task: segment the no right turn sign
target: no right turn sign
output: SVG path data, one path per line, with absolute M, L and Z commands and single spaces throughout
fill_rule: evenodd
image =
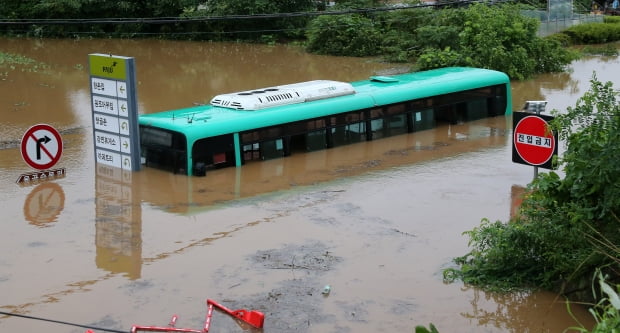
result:
M 45 124 L 38 124 L 28 129 L 24 135 L 21 142 L 21 151 L 24 161 L 30 166 L 36 169 L 42 170 L 51 168 L 58 162 L 62 154 L 63 146 L 61 137 L 58 131 L 49 125 Z

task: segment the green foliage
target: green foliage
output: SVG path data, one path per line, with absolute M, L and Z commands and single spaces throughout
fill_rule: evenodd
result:
M 575 107 L 569 107 L 565 113 L 554 112 L 556 117 L 551 126 L 559 133 L 560 141 L 567 143 L 567 149 L 558 161 L 565 175 L 563 179 L 555 172 L 541 173 L 528 187 L 528 194 L 524 199 L 518 217 L 507 223 L 484 220 L 479 227 L 464 233 L 469 236 L 471 252 L 454 260 L 461 267 L 445 271 L 444 276 L 449 280 L 459 279 L 492 290 L 509 290 L 517 288 L 542 288 L 566 293 L 584 287 L 592 274 L 598 267 L 605 267 L 615 280 L 620 280 L 620 253 L 617 246 L 620 242 L 618 230 L 620 223 L 620 165 L 617 161 L 620 154 L 620 106 L 611 82 L 601 83 L 593 77 L 590 90 L 579 99 Z
M 538 73 L 555 73 L 564 71 L 567 65 L 579 58 L 579 54 L 576 51 L 563 47 L 562 42 L 551 38 L 538 38 L 533 40 L 531 45 L 532 49 L 532 55 L 535 56 L 536 61 L 532 75 Z
M 589 14 L 592 10 L 593 1 L 591 0 L 573 0 L 573 7 L 572 11 L 580 13 Z
M 475 4 L 465 8 L 438 10 L 416 9 L 388 12 L 371 17 L 358 15 L 338 16 L 322 16 L 313 20 L 306 35 L 308 40 L 307 50 L 314 53 L 347 56 L 367 56 L 382 55 L 387 61 L 408 62 L 415 62 L 417 69 L 422 70 L 451 66 L 469 66 L 495 69 L 506 73 L 513 79 L 526 79 L 537 73 L 558 72 L 576 58 L 576 54 L 564 48 L 558 37 L 554 39 L 544 39 L 537 37 L 538 21 L 521 15 L 517 6 L 488 6 L 484 4 Z
M 450 47 L 446 47 L 446 48 L 442 50 L 431 48 L 427 48 L 423 54 L 421 54 L 417 62 L 420 69 L 426 69 L 446 67 L 453 66 L 472 66 L 472 58 L 463 59 L 463 55 L 460 53 L 451 49 Z
M 566 34 L 562 33 L 554 33 L 544 38 L 546 39 L 553 40 L 558 43 L 563 47 L 568 47 L 572 45 L 571 37 Z
M 66 19 L 129 18 L 178 17 L 189 0 L 122 0 L 104 1 L 82 0 L 24 0 L 20 1 L 0 0 L 0 18 L 5 17 L 11 19 L 54 19 L 61 20 Z M 170 24 L 149 25 L 141 24 L 125 24 L 121 25 L 105 24 L 66 24 L 38 25 L 8 25 L 2 27 L 5 33 L 33 35 L 37 37 L 71 37 L 83 34 L 104 34 L 112 36 L 131 36 L 136 33 L 160 33 L 175 30 L 174 26 Z
M 173 17 L 178 15 L 184 6 L 197 3 L 197 1 L 191 0 L 120 0 L 104 1 L 82 0 L 23 0 L 19 1 L 9 0 L 0 0 L 0 17 L 13 18 L 106 18 L 133 17 Z
M 322 16 L 312 20 L 307 36 L 309 52 L 343 56 L 368 56 L 381 55 L 389 61 L 408 62 L 416 62 L 417 69 L 422 70 L 451 66 L 470 66 L 494 69 L 505 72 L 513 79 L 526 79 L 538 73 L 555 72 L 561 71 L 576 57 L 576 53 L 564 48 L 562 43 L 556 38 L 545 39 L 537 37 L 538 21 L 521 15 L 518 6 L 489 6 L 485 4 L 473 4 L 466 8 L 437 10 L 417 9 L 389 12 L 371 17 L 358 15 L 336 16 Z
M 432 18 L 420 22 L 421 24 L 415 28 L 415 39 L 420 51 L 432 49 L 438 50 L 455 49 L 459 47 L 458 37 L 465 23 L 465 19 L 461 10 L 443 10 L 433 13 Z
M 278 39 L 298 39 L 303 37 L 303 30 L 309 21 L 309 17 L 297 16 L 277 18 L 264 18 L 258 17 L 254 19 L 236 18 L 210 21 L 193 25 L 192 31 L 202 31 L 210 33 L 202 38 L 213 40 L 229 40 L 262 41 L 266 39 L 266 35 L 273 35 L 267 40 L 271 41 Z M 207 0 L 203 9 L 186 8 L 181 17 L 221 17 L 243 15 L 253 15 L 302 12 L 316 10 L 316 3 L 312 0 L 300 0 L 278 1 L 262 0 L 258 1 L 252 0 Z
M 620 40 L 620 24 L 615 23 L 611 23 L 591 22 L 593 23 L 588 23 L 572 26 L 562 32 L 567 35 L 568 35 L 574 44 L 598 44 L 612 42 Z
M 22 55 L 15 54 L 2 52 L 0 50 L 0 67 L 11 66 L 16 64 L 23 65 L 28 65 L 33 64 L 36 62 L 34 59 L 26 57 Z
M 611 44 L 604 44 L 606 45 L 598 46 L 587 45 L 580 51 L 584 54 L 593 55 L 614 56 L 618 56 L 619 52 L 616 46 Z
M 587 208 L 586 221 L 597 222 L 601 219 L 607 220 L 614 216 L 619 216 L 620 209 L 620 165 L 617 160 L 620 155 L 620 106 L 611 82 L 601 83 L 594 76 L 591 82 L 591 89 L 582 96 L 575 107 L 568 107 L 567 113 L 557 116 L 554 122 L 554 127 L 559 133 L 560 139 L 569 143 L 561 161 L 565 166 L 566 177 L 563 181 L 561 190 L 565 191 L 572 200 Z M 601 225 L 602 229 L 609 227 Z
M 341 0 L 336 2 L 334 9 L 338 9 L 359 8 L 369 8 L 380 7 L 383 2 L 382 0 Z
M 327 54 L 339 56 L 354 56 L 358 57 L 378 55 L 381 51 L 380 46 L 382 37 L 380 32 L 375 26 L 372 20 L 362 16 L 353 14 L 355 15 L 321 16 L 311 22 L 308 32 L 307 50 L 319 54 Z
M 592 330 L 590 331 L 582 325 L 578 327 L 571 327 L 566 330 L 568 330 L 586 333 L 586 332 L 597 333 L 607 333 L 611 332 L 615 333 L 620 331 L 620 296 L 617 288 L 615 289 L 608 284 L 605 278 L 599 271 L 597 275 L 599 284 L 598 291 L 599 289 L 601 294 L 600 296 L 594 291 L 594 298 L 600 300 L 589 311 L 594 317 L 596 324 Z
M 264 40 L 266 35 L 272 35 L 268 40 L 281 39 L 301 39 L 309 17 L 291 15 L 287 17 L 275 18 L 261 18 L 251 19 L 233 18 L 213 20 L 184 20 L 182 19 L 210 16 L 220 17 L 240 15 L 254 15 L 280 13 L 292 13 L 316 10 L 315 0 L 260 1 L 248 0 L 118 0 L 103 1 L 85 0 L 0 0 L 0 18 L 19 19 L 92 19 L 143 18 L 147 19 L 160 18 L 173 19 L 170 23 L 159 22 L 155 24 L 137 23 L 109 24 L 105 23 L 91 24 L 71 24 L 67 22 L 60 24 L 23 25 L 15 24 L 0 27 L 5 33 L 33 35 L 37 37 L 72 37 L 84 34 L 113 36 L 118 37 L 133 37 L 137 35 L 164 35 L 168 38 L 173 38 L 178 33 L 186 38 L 199 38 L 215 40 Z M 174 23 L 174 18 L 181 19 Z
M 543 39 L 537 36 L 538 20 L 521 16 L 518 7 L 510 5 L 496 6 L 488 6 L 484 4 L 475 4 L 463 9 L 451 9 L 442 11 L 441 15 L 429 25 L 418 29 L 418 42 L 422 48 L 417 64 L 420 69 L 429 69 L 450 66 L 471 66 L 489 68 L 505 72 L 513 79 L 526 79 L 537 73 L 562 71 L 576 56 L 564 48 L 555 39 Z
M 9 74 L 9 72 L 19 70 L 22 72 L 43 72 L 47 70 L 50 66 L 19 54 L 7 53 L 0 51 L 0 77 L 7 77 Z
M 454 260 L 460 266 L 460 270 L 452 270 L 450 279 L 460 278 L 466 283 L 475 285 L 485 289 L 496 291 L 509 291 L 539 287 L 551 287 L 552 282 L 548 274 L 546 265 L 550 264 L 555 259 L 546 257 L 540 254 L 554 252 L 554 244 L 546 244 L 543 238 L 554 237 L 553 230 L 548 230 L 549 226 L 513 224 L 505 224 L 500 221 L 492 222 L 484 218 L 480 226 L 464 233 L 470 238 L 469 246 L 473 249 L 467 254 Z M 572 253 L 572 246 L 565 246 L 561 249 L 565 254 Z M 558 254 L 563 255 L 558 248 Z
M 410 61 L 414 56 L 416 45 L 412 43 L 405 42 L 414 40 L 407 34 L 395 30 L 391 30 L 384 33 L 382 41 L 381 54 L 385 61 L 396 63 L 402 63 Z
M 428 329 L 426 327 L 419 325 L 415 327 L 415 333 L 438 333 L 438 331 L 435 326 L 431 323 Z
M 417 31 L 420 27 L 423 27 L 432 20 L 435 10 L 428 8 L 423 8 L 419 9 L 400 10 L 379 15 L 375 18 L 380 22 L 378 26 L 381 30 L 383 34 L 381 42 L 381 54 L 387 61 L 396 62 L 409 62 L 419 53 L 420 47 L 416 39 Z M 438 36 L 435 32 L 429 30 L 428 37 L 431 38 Z
M 0 0 L 0 18 L 23 19 L 59 19 L 130 18 L 182 18 L 212 16 L 248 15 L 278 13 L 292 13 L 316 10 L 315 0 L 260 1 L 248 0 L 114 0 L 107 1 L 79 0 Z M 192 39 L 198 36 L 225 39 L 260 40 L 264 34 L 270 34 L 278 38 L 303 38 L 302 30 L 308 22 L 308 17 L 291 16 L 282 18 L 232 19 L 203 22 L 188 22 L 145 24 L 97 24 L 93 25 L 71 24 L 34 26 L 28 25 L 11 25 L 2 27 L 7 33 L 19 33 L 26 31 L 39 37 L 71 37 L 80 33 L 103 34 L 112 36 L 131 37 L 137 34 L 166 34 L 168 38 L 178 32 L 196 32 L 196 35 L 188 34 Z M 202 35 L 201 32 L 210 32 Z
M 32 10 L 35 17 L 46 18 L 66 18 L 77 17 L 77 15 L 80 11 L 82 5 L 79 0 L 41 0 L 33 6 Z
M 619 24 L 620 22 L 620 16 L 605 16 L 603 20 L 604 23 L 615 24 Z

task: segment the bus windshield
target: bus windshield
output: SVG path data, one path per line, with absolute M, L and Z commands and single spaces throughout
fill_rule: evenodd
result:
M 187 174 L 187 148 L 185 136 L 181 133 L 171 131 L 163 129 L 140 125 L 141 154 L 145 165 L 151 167 L 171 171 L 174 173 Z

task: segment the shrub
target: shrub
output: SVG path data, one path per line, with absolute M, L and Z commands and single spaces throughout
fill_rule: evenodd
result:
M 582 53 L 592 55 L 615 56 L 619 54 L 618 50 L 615 45 L 610 44 L 606 44 L 601 46 L 597 45 L 596 46 L 586 45 L 581 51 Z
M 428 48 L 424 50 L 417 61 L 417 65 L 420 70 L 453 66 L 472 66 L 472 58 L 464 58 L 463 55 L 458 52 L 453 50 L 449 47 L 444 48 L 446 49 L 441 50 L 434 48 Z
M 606 23 L 612 24 L 616 24 L 620 23 L 620 16 L 605 16 L 603 22 Z
M 557 42 L 563 47 L 567 47 L 572 45 L 572 41 L 570 36 L 564 33 L 560 32 L 560 33 L 551 34 L 551 35 L 544 37 L 544 39 L 551 40 L 553 40 Z
M 620 40 L 620 24 L 614 24 L 595 22 L 588 23 L 572 26 L 562 32 L 569 36 L 574 44 L 598 44 L 612 42 Z
M 327 54 L 339 56 L 354 56 L 359 57 L 380 55 L 381 50 L 380 46 L 382 36 L 378 28 L 376 28 L 372 20 L 359 15 L 341 15 L 339 16 L 320 16 L 311 22 L 307 35 L 307 51 L 321 54 Z

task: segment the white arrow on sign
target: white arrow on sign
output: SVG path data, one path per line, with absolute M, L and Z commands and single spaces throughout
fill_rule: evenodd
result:
M 126 82 L 120 81 L 117 82 L 118 91 L 117 95 L 120 99 L 121 98 L 127 99 L 127 93 Z
M 119 100 L 119 115 L 124 117 L 128 117 L 128 111 L 127 102 L 123 100 Z

